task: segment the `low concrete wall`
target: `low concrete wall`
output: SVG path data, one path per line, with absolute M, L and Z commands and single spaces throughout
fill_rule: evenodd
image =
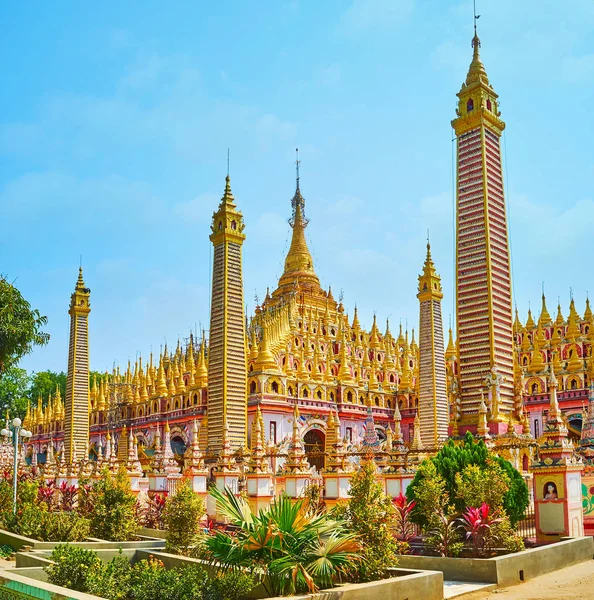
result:
M 91 549 L 111 548 L 115 546 L 125 548 L 165 548 L 165 536 L 153 536 L 152 533 L 158 530 L 142 530 L 148 533 L 142 533 L 143 539 L 128 541 L 114 541 L 104 540 L 97 538 L 87 538 L 87 540 L 82 542 L 69 542 L 73 545 L 80 546 Z M 26 546 L 30 546 L 36 549 L 52 549 L 57 545 L 65 542 L 46 542 L 23 536 L 4 530 L 0 529 L 0 545 L 9 545 L 15 550 L 19 550 Z
M 138 536 L 145 536 L 151 538 L 166 539 L 169 531 L 156 529 L 142 527 L 139 531 Z
M 429 570 L 442 572 L 445 580 L 456 581 L 491 583 L 497 583 L 497 571 L 496 564 L 490 559 L 456 558 L 433 557 L 428 556 L 403 555 L 398 557 L 398 563 L 402 568 Z
M 0 598 L 7 598 L 38 599 L 49 600 L 58 598 L 61 600 L 98 600 L 100 597 L 71 590 L 26 577 L 20 574 L 8 571 L 0 571 Z
M 35 550 L 26 552 L 18 552 L 15 557 L 16 568 L 35 567 L 43 567 L 51 564 L 50 555 L 51 557 L 51 550 Z M 103 562 L 107 562 L 116 556 L 120 554 L 120 549 L 116 548 L 98 549 L 92 548 Z M 122 549 L 121 554 L 129 559 L 134 564 L 137 551 L 135 548 Z
M 421 556 L 399 556 L 399 566 L 406 568 L 441 571 L 446 580 L 490 583 L 495 583 L 501 586 L 513 585 L 522 581 L 581 562 L 591 560 L 594 556 L 594 540 L 591 536 L 582 538 L 572 538 L 556 543 L 520 552 L 487 559 L 448 558 Z
M 405 569 L 391 569 L 390 572 L 397 576 L 388 579 L 360 584 L 349 584 L 311 594 L 292 596 L 291 600 L 376 600 L 383 598 L 394 600 L 443 600 L 443 576 L 441 572 L 425 571 L 417 571 Z M 286 597 L 277 597 L 269 600 L 282 600 Z

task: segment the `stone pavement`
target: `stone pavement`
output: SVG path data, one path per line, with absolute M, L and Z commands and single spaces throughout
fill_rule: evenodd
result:
M 444 599 L 448 599 L 453 598 L 473 592 L 481 590 L 484 592 L 498 587 L 495 584 L 485 583 L 462 582 L 458 581 L 444 581 Z
M 594 600 L 594 560 L 584 562 L 537 577 L 515 586 L 487 591 L 474 591 L 463 596 L 461 600 Z

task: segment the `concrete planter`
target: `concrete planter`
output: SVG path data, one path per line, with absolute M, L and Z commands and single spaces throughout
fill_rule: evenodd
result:
M 93 550 L 116 546 L 114 547 L 130 548 L 134 549 L 139 548 L 164 548 L 165 544 L 165 539 L 154 538 L 149 534 L 154 530 L 147 530 L 148 534 L 143 534 L 146 539 L 142 539 L 123 542 L 118 542 L 103 540 L 95 538 L 87 538 L 87 540 L 82 542 L 69 542 L 73 545 Z M 18 551 L 27 546 L 35 549 L 44 550 L 52 550 L 55 546 L 65 542 L 46 542 L 23 536 L 4 530 L 0 530 L 0 545 L 7 545 Z
M 383 596 L 394 600 L 443 600 L 443 576 L 441 572 L 404 569 L 390 569 L 391 578 L 363 584 L 347 584 L 328 590 L 323 590 L 315 594 L 292 596 L 294 600 L 374 600 Z M 61 598 L 76 600 L 99 600 L 97 596 L 82 594 L 63 588 L 48 584 L 44 568 L 49 562 L 50 550 L 36 550 L 17 554 L 17 564 L 19 568 L 6 570 L 4 580 L 0 579 L 0 598 L 45 599 Z M 133 562 L 147 558 L 151 555 L 162 561 L 167 568 L 191 564 L 204 567 L 211 576 L 215 574 L 217 568 L 198 560 L 145 549 L 128 550 L 122 551 Z M 249 596 L 255 600 L 270 599 L 263 586 L 257 586 Z M 98 554 L 102 560 L 106 561 L 117 554 L 117 549 L 99 549 Z M 14 592 L 13 596 L 9 596 L 10 590 Z
M 399 566 L 412 569 L 442 571 L 445 580 L 473 582 L 492 583 L 502 586 L 513 585 L 525 580 L 581 562 L 591 560 L 594 556 L 594 540 L 591 536 L 582 538 L 572 538 L 537 548 L 525 550 L 521 552 L 486 559 L 466 558 L 448 558 L 424 556 L 399 556 Z

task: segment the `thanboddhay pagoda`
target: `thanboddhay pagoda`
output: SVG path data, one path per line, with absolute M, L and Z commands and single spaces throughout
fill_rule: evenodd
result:
M 594 321 L 588 301 L 581 317 L 572 298 L 566 318 L 560 305 L 552 318 L 543 293 L 541 312 L 522 321 L 512 310 L 510 258 L 500 142 L 504 128 L 498 100 L 479 55 L 480 41 L 475 32 L 471 65 L 458 95 L 458 105 L 452 125 L 457 139 L 456 244 L 456 341 L 450 329 L 446 347 L 441 314 L 442 286 L 428 245 L 420 269 L 417 293 L 420 317 L 418 330 L 392 332 L 389 323 L 374 319 L 369 331 L 361 325 L 356 308 L 349 316 L 342 301 L 321 286 L 306 240 L 306 204 L 300 188 L 299 163 L 289 222 L 293 233 L 282 276 L 248 320 L 244 312 L 242 246 L 250 241 L 227 175 L 223 197 L 212 217 L 210 237 L 214 249 L 210 329 L 198 339 L 191 334 L 182 345 L 106 374 L 88 386 L 90 295 L 81 270 L 70 304 L 71 325 L 66 398 L 57 393 L 28 411 L 24 425 L 35 433 L 27 448 L 27 461 L 65 478 L 97 472 L 100 467 L 125 465 L 137 488 L 173 489 L 182 472 L 193 476 L 197 493 L 205 493 L 207 479 L 246 490 L 257 507 L 282 491 L 297 497 L 313 477 L 323 477 L 327 501 L 346 495 L 349 476 L 362 456 L 375 455 L 389 493 L 398 494 L 411 479 L 420 458 L 435 452 L 446 439 L 470 432 L 482 438 L 521 470 L 562 481 L 579 462 L 572 448 L 580 440 L 582 420 L 591 446 L 594 414 Z M 546 441 L 548 454 L 538 452 L 538 440 Z

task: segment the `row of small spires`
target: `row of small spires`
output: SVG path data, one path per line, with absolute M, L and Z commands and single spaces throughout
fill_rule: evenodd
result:
M 534 321 L 531 309 L 528 310 L 528 317 L 524 326 L 520 321 L 517 308 L 515 312 L 515 319 L 513 324 L 514 332 L 531 331 L 538 328 L 555 327 L 567 327 L 565 338 L 578 337 L 581 333 L 579 326 L 581 324 L 592 324 L 593 318 L 593 314 L 590 306 L 589 299 L 586 299 L 586 305 L 583 319 L 576 311 L 574 299 L 570 300 L 570 310 L 567 322 L 563 317 L 560 304 L 558 304 L 556 318 L 554 322 L 547 308 L 545 295 L 543 293 L 542 300 L 541 311 L 537 323 Z

